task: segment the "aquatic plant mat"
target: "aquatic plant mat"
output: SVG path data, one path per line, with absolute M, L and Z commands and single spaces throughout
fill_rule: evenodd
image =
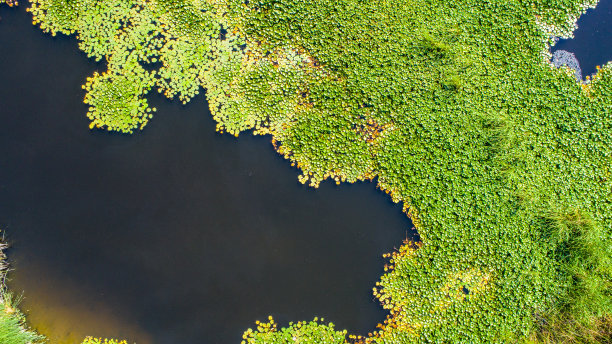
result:
M 396 202 L 401 202 L 419 231 L 421 243 L 408 242 L 388 255 L 389 265 L 373 291 L 389 314 L 387 321 L 366 337 L 352 336 L 318 320 L 294 323 L 279 329 L 272 319 L 243 334 L 246 343 L 342 343 L 355 340 L 373 343 L 484 343 L 565 340 L 580 327 L 576 341 L 605 342 L 612 313 L 611 265 L 612 187 L 612 64 L 604 65 L 588 83 L 580 83 L 568 67 L 554 68 L 548 48 L 555 36 L 570 36 L 577 17 L 596 1 L 552 0 L 377 1 L 225 0 L 32 0 L 30 9 L 36 24 L 51 34 L 77 35 L 80 49 L 93 59 L 107 61 L 108 71 L 88 77 L 84 85 L 91 127 L 129 133 L 144 128 L 155 112 L 144 96 L 154 90 L 186 103 L 204 88 L 219 132 L 235 135 L 245 131 L 270 135 L 278 152 L 303 171 L 298 180 L 315 187 L 328 178 L 338 183 L 372 180 Z

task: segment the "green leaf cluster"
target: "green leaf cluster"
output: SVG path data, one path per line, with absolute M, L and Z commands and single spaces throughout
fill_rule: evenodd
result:
M 106 339 L 91 337 L 86 337 L 82 343 L 80 344 L 127 344 L 127 341 L 123 340 L 121 341 L 113 339 L 109 339 L 105 338 Z
M 267 323 L 256 321 L 257 326 L 256 330 L 250 329 L 244 332 L 242 344 L 280 344 L 301 343 L 324 344 L 345 344 L 346 331 L 335 331 L 333 323 L 323 324 L 324 319 L 317 319 L 307 322 L 303 322 L 291 323 L 288 327 L 278 330 L 277 325 L 270 316 Z

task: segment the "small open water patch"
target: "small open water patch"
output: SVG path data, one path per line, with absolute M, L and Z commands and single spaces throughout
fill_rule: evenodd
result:
M 577 23 L 578 28 L 574 33 L 574 38 L 570 39 L 560 39 L 555 46 L 552 47 L 553 59 L 552 61 L 555 66 L 567 65 L 576 71 L 576 76 L 580 75 L 581 80 L 585 77 L 593 74 L 597 72 L 597 66 L 602 66 L 612 60 L 612 0 L 600 0 L 595 9 L 590 9 L 580 17 Z
M 578 60 L 574 54 L 570 52 L 563 50 L 556 50 L 553 54 L 552 58 L 552 62 L 555 67 L 559 68 L 563 66 L 566 66 L 573 70 L 575 75 L 576 79 L 580 81 L 582 80 L 582 71 Z

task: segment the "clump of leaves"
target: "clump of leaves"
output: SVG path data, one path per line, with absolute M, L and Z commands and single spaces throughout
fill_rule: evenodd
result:
M 103 338 L 105 339 L 100 338 L 88 337 L 87 336 L 81 344 L 127 344 L 127 341 L 123 340 L 119 341 L 120 340 L 111 339 Z

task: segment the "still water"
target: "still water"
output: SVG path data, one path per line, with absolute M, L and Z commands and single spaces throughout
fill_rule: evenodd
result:
M 595 9 L 590 9 L 577 20 L 578 29 L 574 33 L 574 38 L 561 40 L 554 46 L 552 50 L 565 50 L 574 53 L 580 64 L 582 71 L 583 78 L 589 75 L 596 73 L 596 66 L 602 66 L 612 60 L 612 0 L 600 0 Z
M 56 343 L 75 343 L 87 335 L 124 338 L 140 344 L 240 343 L 242 332 L 272 314 L 281 324 L 320 316 L 355 334 L 366 334 L 387 316 L 372 295 L 372 288 L 383 272 L 382 254 L 392 250 L 414 234 L 410 220 L 372 182 L 337 186 L 325 182 L 317 191 L 297 183 L 298 172 L 274 152 L 269 138 L 244 134 L 240 138 L 218 135 L 202 95 L 186 107 L 152 94 L 151 102 L 159 111 L 144 131 L 131 136 L 89 130 L 81 85 L 87 76 L 103 66 L 85 58 L 73 38 L 53 38 L 31 25 L 31 17 L 21 8 L 0 7 L 0 218 L 0 225 L 12 247 L 8 252 L 11 268 L 9 287 L 25 296 L 21 307 L 26 310 L 31 324 Z

